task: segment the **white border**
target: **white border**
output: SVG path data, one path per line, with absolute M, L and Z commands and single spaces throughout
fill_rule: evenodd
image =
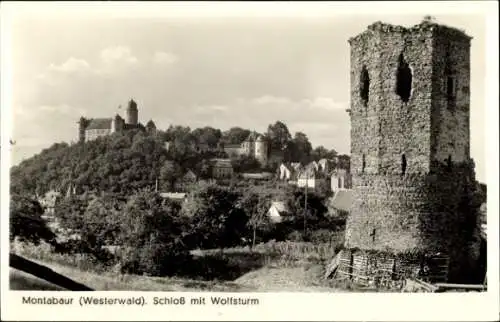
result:
M 125 320 L 313 320 L 372 320 L 376 321 L 431 320 L 457 321 L 470 320 L 497 320 L 499 311 L 498 240 L 498 136 L 498 2 L 413 2 L 379 2 L 261 3 L 207 3 L 157 3 L 95 3 L 81 2 L 37 3 L 31 2 L 1 3 L 1 131 L 1 179 L 1 230 L 2 251 L 1 256 L 1 303 L 2 320 Z M 101 16 L 105 19 L 127 17 L 205 17 L 220 18 L 232 16 L 245 17 L 303 16 L 312 17 L 327 17 L 336 14 L 375 14 L 380 11 L 386 14 L 427 14 L 426 10 L 436 14 L 481 14 L 487 17 L 487 71 L 485 104 L 487 109 L 485 126 L 486 134 L 488 201 L 488 237 L 490 241 L 488 251 L 488 279 L 489 289 L 487 293 L 409 294 L 330 294 L 270 293 L 234 294 L 238 296 L 248 295 L 259 298 L 261 305 L 254 307 L 217 307 L 213 306 L 197 307 L 188 306 L 180 307 L 104 307 L 84 308 L 80 307 L 22 306 L 20 297 L 28 293 L 8 291 L 8 231 L 9 169 L 10 165 L 9 134 L 11 130 L 11 76 L 9 36 L 9 17 L 16 14 L 43 16 L 47 19 L 56 12 L 58 16 L 71 12 L 77 12 L 81 15 Z M 165 297 L 165 293 L 116 292 L 98 292 L 93 295 L 143 295 L 149 298 L 157 295 Z M 217 293 L 169 293 L 168 296 L 182 295 L 186 296 L 213 296 Z M 39 292 L 45 295 L 63 295 L 59 292 Z M 63 293 L 77 298 L 77 293 Z

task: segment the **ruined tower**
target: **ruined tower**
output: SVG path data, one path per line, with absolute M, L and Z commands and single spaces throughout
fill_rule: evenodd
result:
M 132 125 L 137 125 L 138 121 L 138 112 L 137 103 L 132 99 L 131 99 L 128 104 L 126 112 L 126 123 Z
M 371 25 L 365 31 L 349 40 L 351 48 L 351 106 L 349 111 L 351 120 L 351 170 L 353 178 L 354 203 L 346 225 L 345 249 L 357 250 L 350 255 L 359 253 L 418 254 L 422 256 L 437 254 L 447 259 L 449 270 L 442 279 L 449 280 L 454 273 L 451 268 L 463 263 L 467 256 L 464 249 L 471 240 L 466 228 L 470 216 L 466 209 L 468 191 L 474 179 L 474 169 L 469 150 L 470 44 L 471 38 L 462 31 L 425 20 L 416 26 L 408 28 L 378 22 Z M 415 263 L 417 272 L 423 263 L 420 257 Z

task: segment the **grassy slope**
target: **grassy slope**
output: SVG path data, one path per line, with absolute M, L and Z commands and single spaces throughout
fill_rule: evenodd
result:
M 201 281 L 171 277 L 153 277 L 130 275 L 119 275 L 111 273 L 99 274 L 82 271 L 76 268 L 58 264 L 35 261 L 41 264 L 47 266 L 53 270 L 99 291 L 116 290 L 155 291 L 205 291 L 228 292 L 266 292 L 270 291 L 297 292 L 332 292 L 336 290 L 325 286 L 325 281 L 321 281 L 321 266 L 316 264 L 307 264 L 297 267 L 278 267 L 269 265 L 247 273 L 241 276 L 233 282 L 219 281 Z M 54 286 L 37 278 L 11 268 L 10 281 L 12 290 L 57 290 Z

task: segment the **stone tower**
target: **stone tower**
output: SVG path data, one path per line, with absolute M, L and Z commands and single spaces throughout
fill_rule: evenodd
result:
M 465 206 L 469 189 L 474 179 L 474 166 L 469 154 L 470 38 L 462 31 L 427 21 L 413 27 L 407 28 L 377 22 L 369 26 L 367 30 L 349 40 L 351 48 L 351 107 L 349 111 L 351 120 L 351 166 L 354 201 L 346 225 L 345 248 L 372 252 L 388 252 L 392 254 L 418 253 L 426 256 L 430 254 L 445 254 L 451 263 L 462 263 L 465 257 L 464 248 L 470 242 L 468 233 L 462 232 L 469 219 Z
M 131 99 L 128 104 L 126 112 L 126 123 L 132 125 L 137 125 L 138 121 L 138 112 L 137 103 L 132 99 Z

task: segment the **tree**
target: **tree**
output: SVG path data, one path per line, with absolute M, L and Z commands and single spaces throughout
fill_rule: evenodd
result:
M 235 172 L 237 173 L 250 172 L 261 169 L 261 165 L 259 161 L 252 156 L 242 155 L 238 157 L 231 160 L 231 163 Z
M 122 209 L 126 199 L 114 194 L 103 194 L 102 196 L 94 197 L 89 203 L 83 215 L 83 224 L 80 233 L 82 240 L 86 241 L 88 248 L 95 253 L 99 253 L 103 246 L 110 246 L 116 244 L 120 231 L 120 227 L 122 220 Z
M 338 165 L 337 165 L 339 168 L 349 170 L 350 168 L 350 156 L 348 155 L 343 154 L 338 156 Z
M 271 196 L 267 194 L 263 194 L 256 191 L 254 187 L 251 187 L 245 191 L 244 191 L 238 202 L 237 206 L 243 209 L 246 214 L 248 218 L 247 226 L 251 228 L 252 232 L 252 239 L 251 250 L 255 247 L 257 235 L 257 231 L 262 230 L 269 230 L 271 223 L 267 214 L 270 204 Z
M 250 135 L 251 131 L 247 129 L 244 129 L 240 127 L 233 127 L 223 133 L 222 134 L 222 142 L 225 144 L 239 144 L 241 143 Z
M 182 170 L 180 166 L 175 162 L 170 160 L 166 160 L 160 170 L 160 179 L 164 187 L 170 190 L 172 190 L 176 181 L 180 178 L 182 174 Z
M 294 160 L 300 162 L 304 164 L 309 163 L 312 149 L 312 146 L 307 137 L 303 132 L 296 132 L 293 140 L 292 141 L 293 150 L 292 154 Z
M 323 146 L 318 146 L 312 150 L 311 155 L 313 160 L 317 161 L 323 159 L 328 159 L 332 160 L 335 159 L 338 153 L 334 149 L 330 150 L 327 149 Z
M 218 145 L 219 141 L 221 138 L 222 134 L 220 130 L 208 126 L 203 128 L 198 128 L 192 131 L 192 135 L 197 142 L 202 144 L 206 144 L 210 147 L 214 148 Z
M 145 273 L 156 276 L 175 274 L 181 270 L 183 261 L 191 257 L 183 241 L 183 227 L 178 215 L 180 209 L 179 205 L 168 200 L 164 200 L 156 193 L 143 190 L 130 197 L 123 211 L 123 216 L 121 220 L 119 240 L 124 250 L 121 257 L 122 266 L 125 271 L 136 273 Z
M 270 142 L 271 150 L 276 150 L 281 151 L 285 149 L 287 145 L 291 140 L 292 138 L 287 126 L 281 121 L 278 121 L 273 124 L 269 124 L 267 131 L 267 136 Z
M 245 235 L 247 219 L 244 212 L 236 206 L 238 198 L 238 194 L 233 191 L 214 184 L 208 184 L 204 185 L 200 185 L 192 191 L 183 205 L 182 214 L 190 218 L 191 228 L 191 238 L 196 240 L 193 242 L 200 248 L 220 248 L 229 247 L 239 243 L 242 235 Z
M 55 235 L 48 227 L 46 222 L 42 217 L 44 210 L 38 201 L 18 194 L 11 194 L 10 202 L 10 240 L 14 240 L 16 237 L 24 241 L 28 241 L 38 245 L 41 240 L 51 243 L 55 242 Z

